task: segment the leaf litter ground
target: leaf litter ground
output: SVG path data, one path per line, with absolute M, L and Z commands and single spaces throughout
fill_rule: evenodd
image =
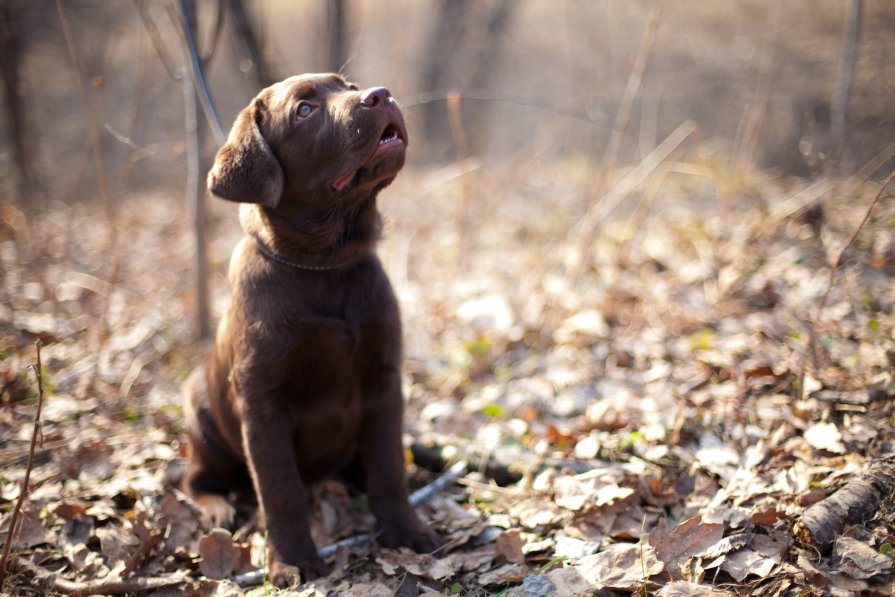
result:
M 748 183 L 705 165 L 709 178 L 668 177 L 652 196 L 634 194 L 581 239 L 580 223 L 592 193 L 593 174 L 572 161 L 548 167 L 526 164 L 460 180 L 450 170 L 406 173 L 380 200 L 388 225 L 380 251 L 401 301 L 405 323 L 408 459 L 414 488 L 433 480 L 437 466 L 464 459 L 469 467 L 460 482 L 418 509 L 446 538 L 439 557 L 367 547 L 337 550 L 333 576 L 292 590 L 303 595 L 553 595 L 630 594 L 682 595 L 848 593 L 889 594 L 894 590 L 891 499 L 872 520 L 847 528 L 828 555 L 795 543 L 792 525 L 804 511 L 893 450 L 895 335 L 895 203 L 885 194 L 856 241 L 848 248 L 824 310 L 817 316 L 834 255 L 859 221 L 879 185 L 763 179 Z M 35 570 L 84 585 L 151 576 L 175 583 L 155 594 L 232 595 L 270 591 L 269 587 L 241 589 L 226 579 L 264 565 L 265 541 L 251 521 L 234 532 L 203 528 L 194 508 L 173 484 L 182 473 L 185 440 L 177 387 L 208 349 L 192 340 L 191 243 L 188 212 L 174 194 L 128 196 L 109 213 L 97 202 L 55 204 L 23 226 L 21 213 L 4 207 L 0 320 L 0 460 L 0 536 L 4 541 L 25 471 L 36 400 L 33 339 L 41 338 L 47 392 L 28 496 L 11 546 L 19 567 L 3 589 L 12 594 L 41 594 Z M 329 481 L 314 490 L 314 535 L 319 547 L 373 529 L 363 498 Z M 240 232 L 233 206 L 212 203 L 211 246 L 213 309 L 219 314 L 227 303 L 226 263 Z

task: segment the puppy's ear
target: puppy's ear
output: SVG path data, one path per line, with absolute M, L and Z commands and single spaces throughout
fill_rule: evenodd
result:
M 207 178 L 208 189 L 216 196 L 232 201 L 256 203 L 275 208 L 281 198 L 284 184 L 284 176 L 280 165 L 262 134 L 258 125 L 259 109 L 263 107 L 263 101 L 256 99 L 239 114 L 230 132 L 226 143 L 218 152 Z

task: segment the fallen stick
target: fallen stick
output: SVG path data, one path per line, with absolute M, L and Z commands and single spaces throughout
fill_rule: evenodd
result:
M 500 486 L 505 486 L 517 483 L 527 475 L 534 476 L 548 467 L 568 470 L 575 474 L 583 473 L 600 464 L 606 464 L 590 459 L 560 458 L 535 454 L 529 450 L 517 445 L 505 445 L 490 449 L 484 448 L 472 441 L 455 435 L 429 433 L 419 441 L 411 444 L 410 448 L 415 466 L 435 472 L 442 470 L 452 461 L 462 460 L 468 463 L 468 470 L 480 473 Z
M 409 497 L 410 504 L 415 507 L 430 500 L 447 487 L 455 482 L 464 474 L 467 466 L 465 462 L 457 462 L 446 472 L 437 478 L 431 483 L 412 493 Z M 374 539 L 376 535 L 371 533 L 363 533 L 320 548 L 317 553 L 323 558 L 332 556 L 342 547 L 352 548 L 366 545 Z M 265 569 L 256 569 L 230 578 L 231 581 L 241 587 L 253 586 L 262 583 L 266 573 Z
M 847 525 L 861 524 L 874 516 L 883 500 L 890 500 L 895 489 L 895 459 L 888 458 L 871 463 L 866 471 L 849 481 L 830 496 L 808 508 L 794 526 L 794 534 L 798 542 L 823 554 L 827 553 Z
M 80 596 L 136 593 L 142 591 L 155 590 L 183 583 L 189 580 L 184 574 L 177 574 L 166 577 L 137 577 L 122 579 L 107 579 L 99 581 L 85 582 L 76 582 L 65 579 L 52 572 L 21 558 L 17 559 L 17 568 L 31 573 L 34 577 L 34 581 L 45 594 L 54 593 L 62 593 L 74 596 Z

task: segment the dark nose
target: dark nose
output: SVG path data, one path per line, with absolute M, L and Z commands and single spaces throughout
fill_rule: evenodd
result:
M 364 106 L 371 107 L 382 106 L 388 103 L 391 97 L 391 95 L 388 89 L 384 87 L 375 87 L 365 90 L 361 95 L 361 101 Z

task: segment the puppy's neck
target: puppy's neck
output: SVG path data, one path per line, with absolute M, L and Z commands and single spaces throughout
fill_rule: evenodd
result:
M 377 208 L 375 194 L 363 201 L 335 205 L 323 208 L 309 208 L 294 210 L 288 213 L 254 204 L 242 204 L 240 208 L 240 222 L 245 232 L 259 241 L 280 257 L 286 260 L 326 268 L 342 268 L 357 262 L 374 248 L 381 234 L 381 218 Z

